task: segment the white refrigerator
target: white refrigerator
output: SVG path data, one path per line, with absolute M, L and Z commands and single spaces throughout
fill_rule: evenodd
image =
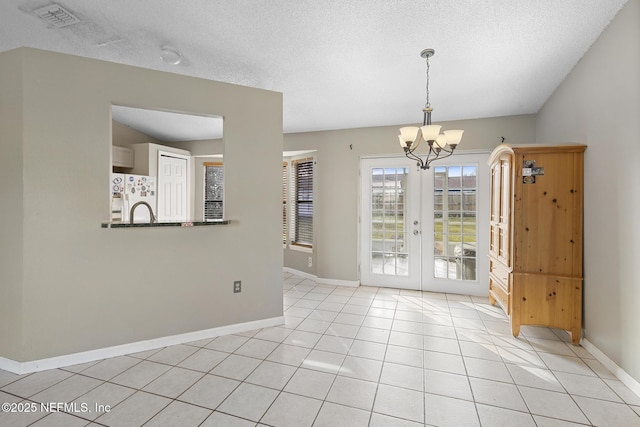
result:
M 139 175 L 112 173 L 111 178 L 111 220 L 130 222 L 130 211 L 134 204 L 138 202 L 146 202 L 152 209 L 154 216 L 157 216 L 156 199 L 156 177 Z M 135 211 L 134 216 L 134 222 L 149 222 L 150 218 L 149 209 L 145 206 L 138 206 Z

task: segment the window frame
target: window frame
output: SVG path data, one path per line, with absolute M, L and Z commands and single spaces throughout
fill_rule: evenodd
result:
M 290 159 L 289 178 L 289 201 L 290 205 L 289 210 L 290 216 L 289 237 L 288 241 L 290 249 L 311 253 L 313 250 L 313 241 L 314 237 L 313 226 L 313 208 L 315 196 L 315 171 L 316 161 L 314 156 L 307 156 L 297 158 Z M 298 206 L 302 203 L 310 206 L 311 228 L 306 232 L 310 233 L 311 242 L 305 241 L 295 238 L 300 235 L 298 216 Z M 298 198 L 299 193 L 298 190 L 299 179 L 298 172 L 298 165 L 309 162 L 311 171 L 310 176 L 310 192 L 307 190 L 306 196 L 311 198 L 302 200 Z
M 282 241 L 283 248 L 286 248 L 287 244 L 288 236 L 288 210 L 289 202 L 288 198 L 289 180 L 289 162 L 283 159 L 282 166 L 282 182 L 283 216 Z
M 223 161 L 211 161 L 207 162 L 203 162 L 203 199 L 202 206 L 203 220 L 207 222 L 219 221 L 224 220 L 225 216 L 225 196 L 224 165 Z M 222 178 L 222 200 L 214 200 L 219 201 L 222 205 L 222 216 L 219 218 L 213 218 L 211 219 L 207 218 L 207 167 L 218 167 L 222 168 L 223 177 Z

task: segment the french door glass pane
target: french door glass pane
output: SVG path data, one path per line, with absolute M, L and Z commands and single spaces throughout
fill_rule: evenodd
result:
M 371 234 L 370 238 L 371 243 L 370 264 L 371 273 L 389 275 L 408 276 L 408 257 L 406 246 L 407 239 L 405 221 L 406 208 L 404 199 L 407 182 L 408 168 L 372 168 L 371 173 Z
M 476 198 L 477 194 L 477 166 L 471 165 L 456 165 L 454 166 L 438 166 L 434 168 L 434 277 L 439 278 L 466 280 L 476 280 L 476 252 L 477 230 L 476 222 L 477 210 Z

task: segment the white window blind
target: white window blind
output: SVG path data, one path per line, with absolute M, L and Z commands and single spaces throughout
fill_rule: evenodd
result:
M 313 239 L 313 170 L 314 162 L 312 158 L 306 158 L 292 161 L 292 212 L 292 244 L 307 247 L 312 247 Z
M 282 191 L 283 211 L 282 241 L 283 245 L 286 245 L 287 235 L 287 193 L 288 173 L 287 162 L 282 162 Z
M 204 220 L 214 220 L 223 219 L 224 181 L 224 170 L 222 162 L 204 162 Z

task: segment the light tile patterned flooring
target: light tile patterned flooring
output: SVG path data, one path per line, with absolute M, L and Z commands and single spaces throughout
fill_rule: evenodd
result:
M 77 403 L 77 411 L 14 413 L 0 412 L 0 426 L 79 426 L 90 425 L 125 426 L 342 426 L 571 426 L 575 425 L 640 426 L 640 400 L 585 350 L 568 344 L 566 333 L 545 328 L 523 327 L 520 338 L 511 337 L 505 315 L 485 298 L 368 287 L 351 288 L 317 285 L 313 281 L 284 273 L 285 325 L 69 367 L 20 376 L 0 370 L 0 402 L 27 404 L 45 402 Z M 110 412 L 96 411 L 96 404 L 112 406 Z

